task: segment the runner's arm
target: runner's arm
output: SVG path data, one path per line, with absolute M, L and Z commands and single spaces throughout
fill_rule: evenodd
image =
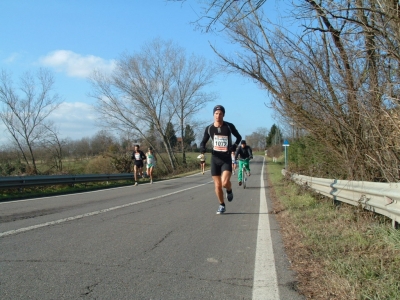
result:
M 200 144 L 200 151 L 203 153 L 207 152 L 206 151 L 206 144 L 210 137 L 210 135 L 208 133 L 208 125 L 205 129 L 204 133 L 203 138 Z
M 231 130 L 232 134 L 236 137 L 236 141 L 233 143 L 232 148 L 232 150 L 233 148 L 235 152 L 236 150 L 236 149 L 242 139 L 242 137 L 239 133 L 236 128 L 232 123 L 231 126 Z

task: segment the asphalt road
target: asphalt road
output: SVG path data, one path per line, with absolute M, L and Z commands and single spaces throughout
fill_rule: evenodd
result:
M 223 215 L 216 215 L 218 205 L 210 173 L 198 174 L 183 178 L 139 185 L 78 194 L 0 203 L 0 299 L 238 299 L 303 299 L 294 289 L 294 278 L 283 249 L 278 227 L 273 214 L 269 214 L 271 207 L 262 156 L 257 156 L 251 163 L 252 173 L 245 190 L 237 185 L 237 177 L 232 175 L 234 199 L 226 204 L 227 210 Z

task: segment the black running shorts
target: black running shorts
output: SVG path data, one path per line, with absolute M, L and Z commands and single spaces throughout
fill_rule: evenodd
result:
M 232 163 L 230 155 L 227 155 L 226 158 L 222 157 L 217 157 L 219 156 L 212 155 L 211 160 L 211 175 L 214 176 L 221 176 L 222 172 L 227 171 L 232 172 Z
M 136 160 L 134 163 L 135 166 L 139 168 L 142 168 L 143 166 L 143 160 Z

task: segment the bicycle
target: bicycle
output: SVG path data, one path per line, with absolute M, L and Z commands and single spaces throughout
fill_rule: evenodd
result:
M 248 176 L 246 167 L 244 163 L 242 165 L 242 185 L 244 190 L 246 187 L 247 178 Z M 248 158 L 242 159 L 238 158 L 238 161 L 250 161 L 250 158 Z

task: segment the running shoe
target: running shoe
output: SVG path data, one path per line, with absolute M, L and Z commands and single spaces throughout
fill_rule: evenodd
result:
M 219 207 L 216 213 L 217 214 L 223 214 L 225 211 L 225 206 L 221 205 L 219 205 Z
M 240 181 L 238 183 L 240 187 L 242 185 L 242 181 Z
M 154 181 L 150 180 L 150 184 L 153 184 L 153 182 Z
M 233 199 L 233 192 L 231 189 L 231 193 L 228 193 L 227 191 L 226 196 L 227 199 L 230 203 Z
M 135 186 L 139 185 L 138 184 L 138 182 L 135 182 Z

